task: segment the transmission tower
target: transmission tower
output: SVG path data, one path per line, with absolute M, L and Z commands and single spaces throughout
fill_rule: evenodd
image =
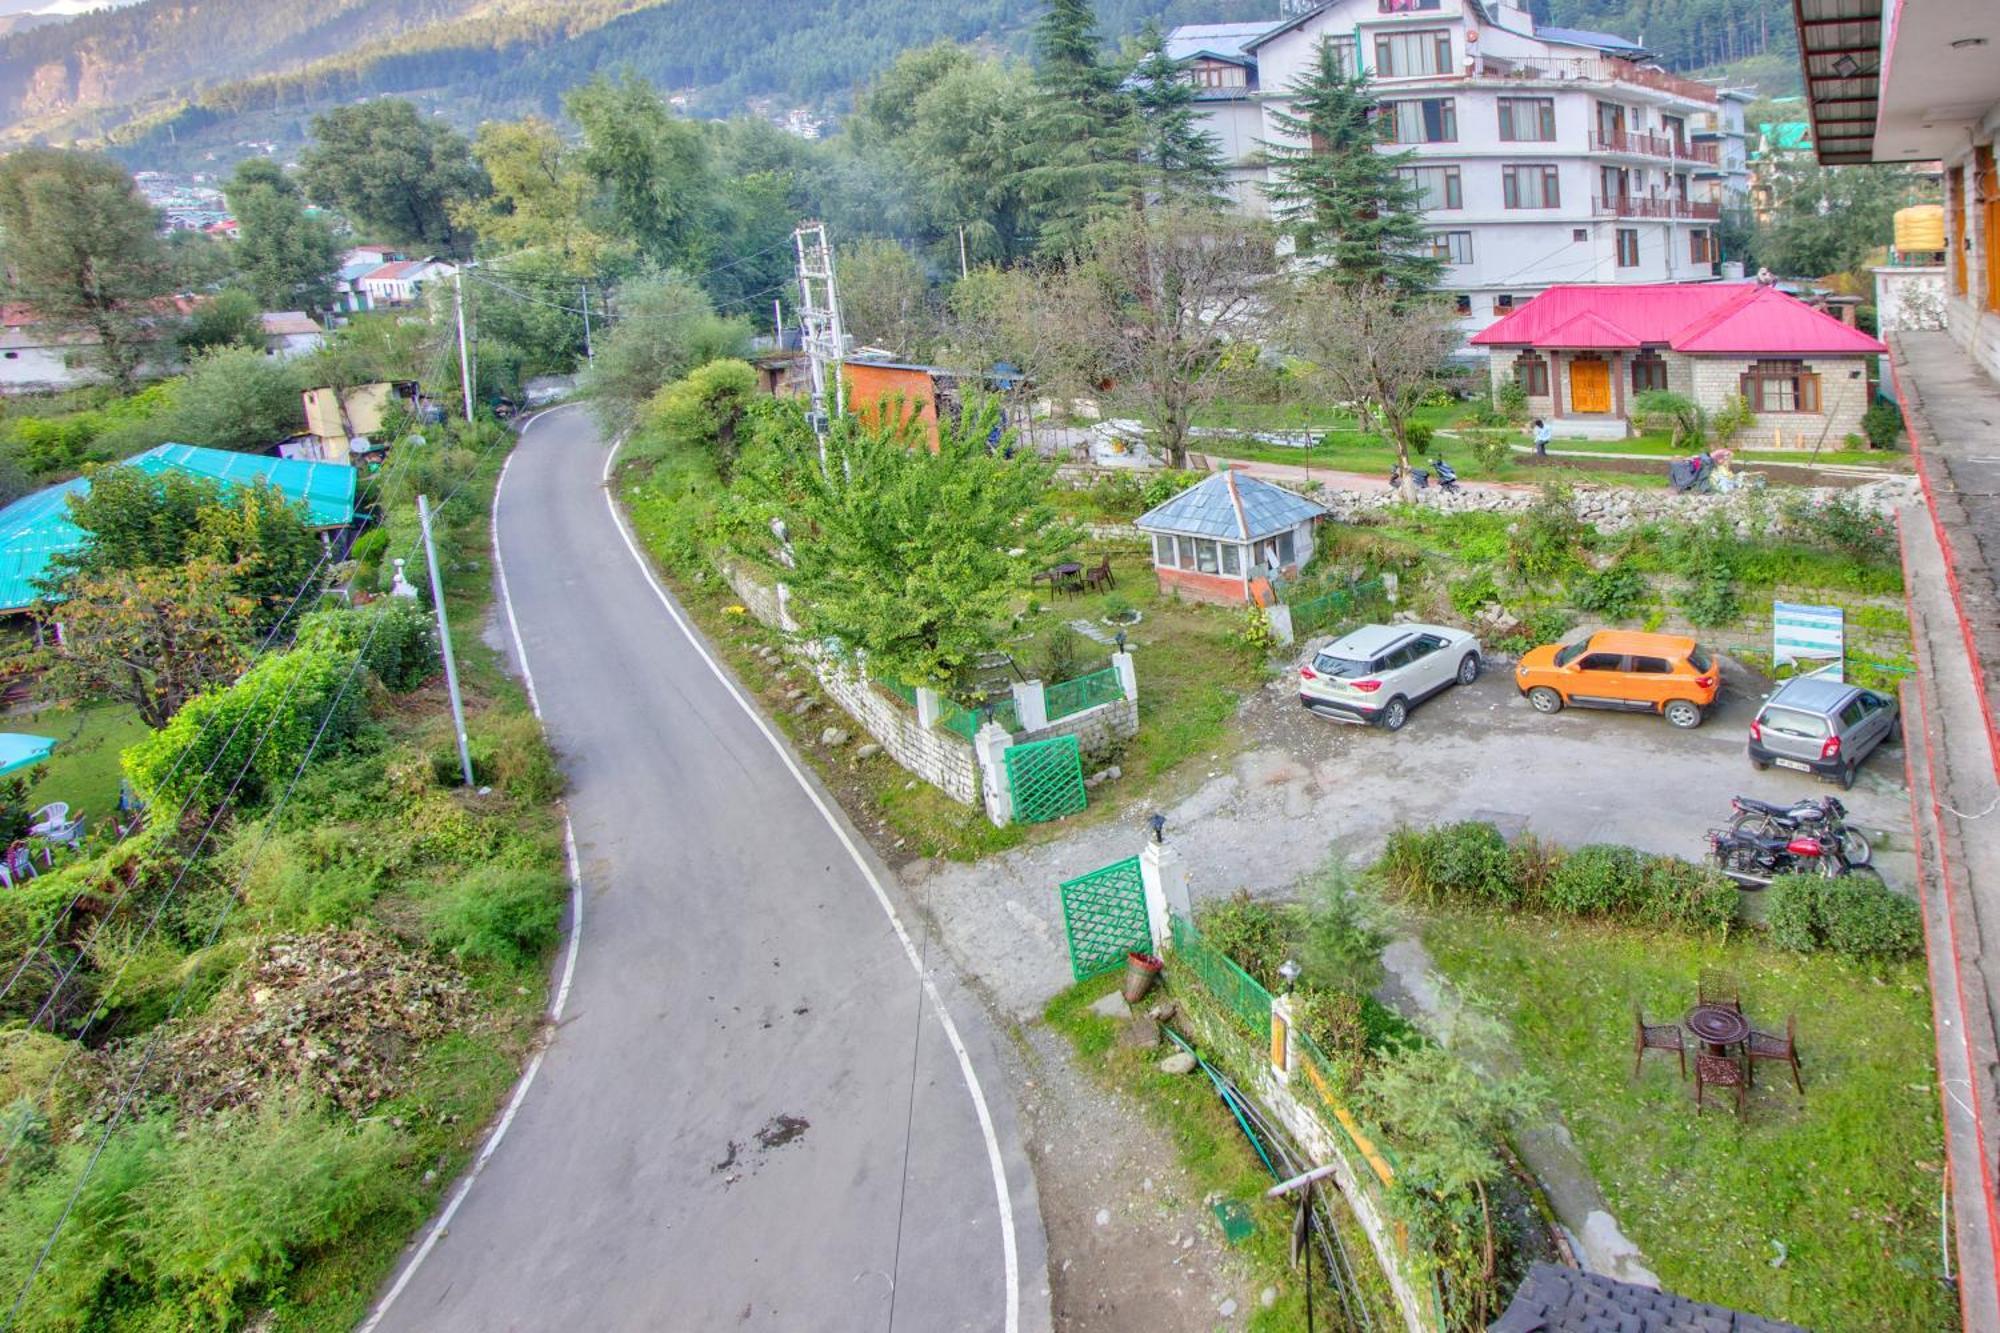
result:
M 822 459 L 828 420 L 828 380 L 832 381 L 832 414 L 844 414 L 844 384 L 838 368 L 845 351 L 832 252 L 823 222 L 807 220 L 794 231 L 801 299 L 800 310 L 804 347 L 809 360 L 812 390 L 812 422 L 821 442 Z

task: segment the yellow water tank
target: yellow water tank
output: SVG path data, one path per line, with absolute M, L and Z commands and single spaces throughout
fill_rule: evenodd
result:
M 1945 247 L 1944 212 L 1940 204 L 1924 204 L 1904 208 L 1894 213 L 1894 241 L 1896 250 L 1903 253 L 1923 253 L 1944 251 Z

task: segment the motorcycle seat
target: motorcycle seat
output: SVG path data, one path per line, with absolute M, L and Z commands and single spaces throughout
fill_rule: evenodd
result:
M 1777 804 L 1743 796 L 1736 796 L 1733 801 L 1742 810 L 1775 816 L 1794 817 L 1797 807 L 1789 804 Z

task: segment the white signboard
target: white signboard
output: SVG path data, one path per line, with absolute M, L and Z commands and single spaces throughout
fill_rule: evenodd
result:
M 1844 611 L 1839 607 L 1774 602 L 1772 620 L 1774 666 L 1794 664 L 1800 674 L 1820 674 L 1834 680 L 1844 680 Z

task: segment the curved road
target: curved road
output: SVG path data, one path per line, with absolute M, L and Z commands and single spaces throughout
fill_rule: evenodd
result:
M 584 905 L 557 1031 L 501 1121 L 502 1140 L 460 1184 L 404 1262 L 366 1328 L 419 1331 L 720 1329 L 991 1330 L 1047 1327 L 1045 1256 L 1037 1202 L 984 1014 L 941 975 L 926 995 L 917 960 L 941 956 L 893 896 L 893 882 L 823 793 L 720 675 L 636 557 L 606 500 L 606 445 L 581 409 L 545 413 L 525 430 L 496 498 L 498 545 L 518 653 L 566 771 Z

